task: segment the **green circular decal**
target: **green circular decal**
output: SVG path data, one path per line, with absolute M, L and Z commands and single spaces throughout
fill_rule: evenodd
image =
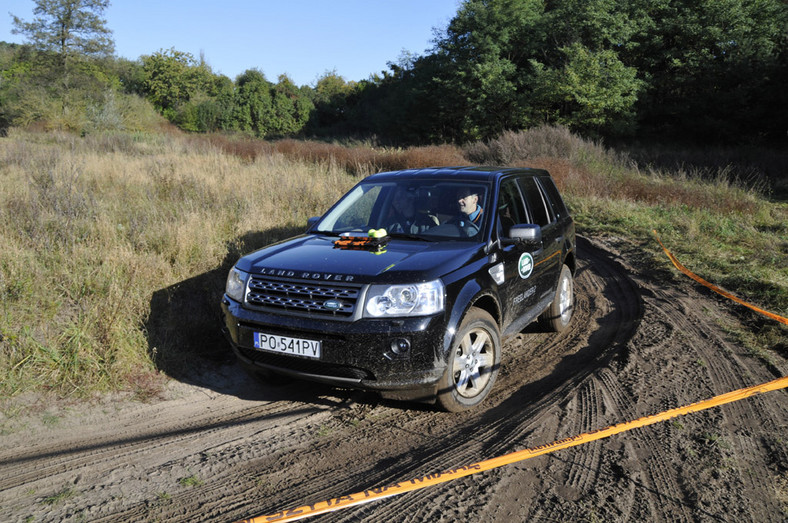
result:
M 524 279 L 528 278 L 531 274 L 533 270 L 534 264 L 533 256 L 529 253 L 523 253 L 520 257 L 518 264 L 518 269 L 520 277 Z

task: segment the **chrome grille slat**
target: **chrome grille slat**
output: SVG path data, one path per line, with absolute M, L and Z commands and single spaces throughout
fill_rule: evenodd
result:
M 249 305 L 256 307 L 272 308 L 285 311 L 306 313 L 337 317 L 351 317 L 355 312 L 360 293 L 360 286 L 338 285 L 323 282 L 318 283 L 280 280 L 254 274 L 249 281 L 246 300 Z M 325 303 L 330 300 L 337 301 L 340 305 L 339 309 L 332 309 L 325 307 Z

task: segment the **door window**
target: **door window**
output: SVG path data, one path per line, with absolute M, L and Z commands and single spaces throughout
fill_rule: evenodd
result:
M 499 235 L 503 237 L 510 237 L 509 229 L 516 224 L 528 223 L 527 216 L 519 189 L 514 179 L 510 178 L 504 180 L 501 184 L 498 203 L 498 225 Z

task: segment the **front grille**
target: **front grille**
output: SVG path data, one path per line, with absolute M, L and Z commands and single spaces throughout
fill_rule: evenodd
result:
M 360 286 L 278 280 L 261 276 L 252 276 L 249 283 L 246 300 L 251 306 L 297 313 L 306 313 L 345 318 L 349 318 L 354 315 L 360 294 Z

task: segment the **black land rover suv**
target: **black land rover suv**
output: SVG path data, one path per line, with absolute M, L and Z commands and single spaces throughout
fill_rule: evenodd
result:
M 576 244 L 574 223 L 550 175 L 545 170 L 478 167 L 450 167 L 379 173 L 362 180 L 321 217 L 311 219 L 306 233 L 243 256 L 230 271 L 222 304 L 223 328 L 240 362 L 261 374 L 282 374 L 344 387 L 378 391 L 385 397 L 407 400 L 435 401 L 451 412 L 477 406 L 491 391 L 501 362 L 502 339 L 519 332 L 536 319 L 552 330 L 564 330 L 572 318 Z

